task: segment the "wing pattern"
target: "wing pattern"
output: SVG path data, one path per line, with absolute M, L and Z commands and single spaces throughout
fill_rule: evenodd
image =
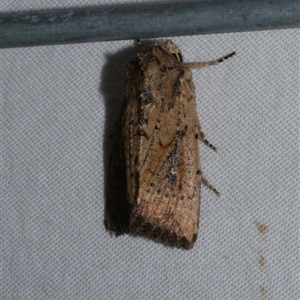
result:
M 200 203 L 200 190 L 201 178 L 198 139 L 198 121 L 192 76 L 190 70 L 182 65 L 171 53 L 162 48 L 159 44 L 155 44 L 148 51 L 141 53 L 136 61 L 128 64 L 127 71 L 127 92 L 126 103 L 122 123 L 122 143 L 124 150 L 127 198 L 130 208 L 130 216 L 129 221 L 131 229 L 167 243 L 178 247 L 191 248 L 196 240 L 198 231 Z

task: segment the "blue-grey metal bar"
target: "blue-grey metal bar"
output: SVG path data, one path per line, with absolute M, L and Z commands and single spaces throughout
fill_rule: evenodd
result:
M 168 2 L 124 5 L 60 10 L 5 14 L 0 14 L 0 48 L 45 45 L 68 43 L 144 38 L 230 32 L 292 28 L 299 27 L 299 0 L 206 0 L 208 1 L 186 2 L 181 3 L 175 2 Z

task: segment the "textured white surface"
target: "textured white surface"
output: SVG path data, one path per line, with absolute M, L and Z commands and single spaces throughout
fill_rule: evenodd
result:
M 169 248 L 142 237 L 128 236 L 113 238 L 106 232 L 103 224 L 105 168 L 110 150 L 109 136 L 113 131 L 125 90 L 125 63 L 135 58 L 136 50 L 133 41 L 123 41 L 1 50 L 1 87 L 0 91 L 1 115 L 1 256 L 1 299 L 296 299 L 299 294 L 299 41 L 299 29 L 172 38 L 181 48 L 185 61 L 203 61 L 217 58 L 236 49 L 238 55 L 221 65 L 193 72 L 197 93 L 198 113 L 208 139 L 220 149 L 218 155 L 201 144 L 202 164 L 207 177 L 223 193 L 220 199 L 205 187 L 202 190 L 200 233 L 194 249 L 188 251 Z M 2 11 L 28 10 L 91 5 L 106 3 L 124 3 L 124 1 L 38 1 L 14 1 L 2 0 Z M 267 234 L 260 233 L 255 225 L 255 220 L 268 226 Z M 264 267 L 259 264 L 260 255 L 267 259 Z

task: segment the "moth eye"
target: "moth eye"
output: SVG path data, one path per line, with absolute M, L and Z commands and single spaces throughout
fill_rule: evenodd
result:
M 181 53 L 172 53 L 172 56 L 181 63 L 182 63 L 182 57 Z

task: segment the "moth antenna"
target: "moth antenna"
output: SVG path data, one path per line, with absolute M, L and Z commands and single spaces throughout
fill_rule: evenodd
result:
M 233 52 L 227 55 L 222 57 L 223 58 L 218 59 L 217 62 L 220 63 L 232 57 L 237 54 L 236 51 L 233 51 Z
M 199 69 L 215 65 L 217 65 L 236 55 L 236 53 L 235 51 L 231 53 L 216 60 L 205 62 L 197 62 L 187 63 L 183 63 L 184 66 L 188 68 L 194 68 Z

